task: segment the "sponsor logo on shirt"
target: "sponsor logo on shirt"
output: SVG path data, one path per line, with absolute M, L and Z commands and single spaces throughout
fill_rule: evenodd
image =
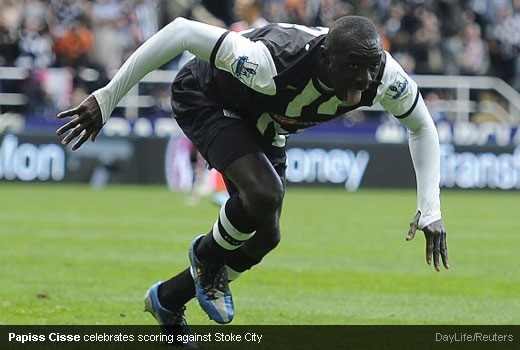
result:
M 252 85 L 252 81 L 257 72 L 258 64 L 248 61 L 248 56 L 241 56 L 233 62 L 232 67 L 235 77 L 250 87 Z
M 320 124 L 323 122 L 321 121 L 300 121 L 294 118 L 292 118 L 280 115 L 281 114 L 270 113 L 271 118 L 283 127 L 285 127 L 301 129 Z
M 393 99 L 397 99 L 401 97 L 402 95 L 406 90 L 408 86 L 408 81 L 402 74 L 398 73 L 397 72 L 397 77 L 394 83 L 389 88 L 385 94 Z

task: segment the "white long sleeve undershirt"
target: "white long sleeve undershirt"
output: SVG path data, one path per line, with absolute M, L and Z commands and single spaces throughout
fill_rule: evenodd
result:
M 201 59 L 209 61 L 211 53 L 218 40 L 226 31 L 225 29 L 189 20 L 179 17 L 166 26 L 150 38 L 133 53 L 107 85 L 93 93 L 101 109 L 104 124 L 116 106 L 126 93 L 140 80 L 148 73 L 158 68 L 187 50 Z
M 398 120 L 409 129 L 409 147 L 416 175 L 417 187 L 417 209 L 422 213 L 419 222 L 419 230 L 433 222 L 441 219 L 440 198 L 439 181 L 440 183 L 440 151 L 438 134 L 435 125 L 421 96 L 419 95 L 417 103 L 412 113 L 404 118 Z
M 272 95 L 276 94 L 276 87 L 273 77 L 277 75 L 276 67 L 268 48 L 260 41 L 252 41 L 235 32 L 229 32 L 225 29 L 181 18 L 177 18 L 150 38 L 139 48 L 135 51 L 119 70 L 107 86 L 95 91 L 94 95 L 101 109 L 104 124 L 116 106 L 126 93 L 140 80 L 148 73 L 176 57 L 186 50 L 203 60 L 208 61 L 212 59 L 216 68 L 232 73 L 238 80 L 253 89 L 263 94 Z M 236 72 L 235 64 L 240 59 L 244 60 L 244 64 L 249 64 L 248 60 L 254 60 L 255 74 L 251 75 L 249 79 L 245 79 L 241 72 Z M 218 44 L 221 37 L 222 41 Z

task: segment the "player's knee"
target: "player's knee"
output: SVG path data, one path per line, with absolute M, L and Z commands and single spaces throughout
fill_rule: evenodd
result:
M 279 227 L 275 227 L 271 233 L 264 241 L 264 249 L 266 254 L 271 251 L 275 249 L 279 244 L 281 240 L 281 236 Z
M 276 248 L 280 242 L 281 238 L 280 230 L 278 225 L 274 225 L 273 227 L 269 227 L 263 226 L 262 228 L 258 229 L 254 237 L 244 245 L 243 249 L 249 256 L 254 257 L 259 261 L 270 252 Z
M 249 214 L 251 218 L 261 222 L 265 221 L 265 219 L 274 213 L 282 204 L 284 193 L 281 182 L 269 185 L 258 184 L 247 189 L 244 194 L 247 204 L 246 206 L 249 210 Z

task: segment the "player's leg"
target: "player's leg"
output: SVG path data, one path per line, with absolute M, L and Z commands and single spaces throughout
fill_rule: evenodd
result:
M 225 260 L 226 255 L 238 249 L 250 238 L 254 236 L 255 231 L 276 212 L 283 198 L 283 187 L 272 166 L 263 153 L 257 135 L 252 135 L 255 129 L 248 126 L 241 120 L 228 117 L 219 105 L 212 101 L 199 89 L 198 82 L 188 68 L 189 62 L 178 75 L 172 87 L 172 105 L 179 125 L 201 152 L 210 165 L 231 179 L 237 186 L 238 192 L 235 196 L 231 196 L 221 209 L 218 218 L 207 235 L 197 237 L 190 249 L 191 270 L 187 269 L 157 287 L 158 302 L 163 308 L 178 312 L 196 293 L 200 304 L 210 317 L 221 323 L 230 322 L 234 314 L 232 299 L 229 290 Z
M 173 342 L 172 345 L 188 348 L 199 348 L 198 343 L 190 340 L 184 342 L 179 339 L 178 335 L 190 335 L 191 333 L 186 321 L 184 313 L 185 308 L 183 304 L 177 308 L 166 307 L 160 299 L 159 296 L 159 287 L 163 285 L 163 282 L 157 282 L 149 288 L 144 297 L 145 310 L 151 313 L 156 319 L 161 327 L 162 333 L 171 337 Z
M 226 257 L 239 248 L 255 235 L 257 229 L 263 226 L 265 222 L 275 215 L 283 199 L 283 186 L 273 167 L 265 155 L 259 152 L 245 154 L 232 161 L 229 165 L 220 168 L 237 188 L 238 192 L 230 196 L 227 202 L 223 205 L 210 233 L 204 236 L 199 236 L 194 242 L 190 251 L 190 260 L 192 267 L 192 272 L 195 282 L 197 298 L 201 306 L 211 318 L 220 323 L 227 323 L 234 317 L 234 309 L 231 294 L 228 283 L 226 264 Z M 209 159 L 216 159 L 209 150 Z
M 233 121 L 215 137 L 206 155 L 209 162 L 233 181 L 237 191 L 232 194 L 221 209 L 218 218 L 208 234 L 197 238 L 190 249 L 190 257 L 193 275 L 197 286 L 194 291 L 193 282 L 190 278 L 189 270 L 185 270 L 159 287 L 159 299 L 164 307 L 174 310 L 180 308 L 196 294 L 200 304 L 210 317 L 220 323 L 227 323 L 233 318 L 234 313 L 231 295 L 227 282 L 228 278 L 225 263 L 226 256 L 239 248 L 250 238 L 254 236 L 255 231 L 271 220 L 281 205 L 284 190 L 282 182 L 271 164 L 241 122 Z
M 279 244 L 281 238 L 280 227 L 280 219 L 282 207 L 280 207 L 269 219 L 265 221 L 263 225 L 256 230 L 256 234 L 239 248 L 227 255 L 226 262 L 228 277 L 230 281 L 236 280 L 241 274 L 253 266 L 258 264 L 263 258 Z M 277 163 L 274 167 L 285 189 L 285 163 Z M 232 182 L 225 178 L 228 190 L 231 195 L 237 190 Z
M 272 165 L 263 153 L 249 153 L 232 162 L 224 171 L 226 177 L 230 179 L 237 189 L 220 210 L 220 214 L 210 234 L 205 236 L 198 245 L 196 252 L 202 262 L 209 261 L 219 264 L 223 264 L 228 253 L 236 250 L 256 234 L 258 229 L 269 223 L 270 227 L 277 216 L 276 214 L 282 203 L 284 192 L 284 187 Z
M 235 279 L 242 273 L 260 262 L 265 255 L 276 247 L 280 240 L 280 227 L 279 222 L 281 211 L 281 207 L 256 230 L 256 234 L 248 240 L 239 248 L 227 254 L 226 261 L 229 282 Z M 195 297 L 195 288 L 193 283 L 193 279 L 188 268 L 162 284 L 159 290 L 159 297 L 165 308 L 172 310 L 179 310 L 190 300 Z M 238 195 L 239 190 L 229 178 L 225 177 L 224 178 L 230 197 Z M 278 163 L 274 167 L 285 189 L 285 163 Z
M 226 263 L 228 278 L 230 282 L 236 280 L 244 272 L 250 269 L 254 266 L 260 263 L 264 256 L 274 249 L 279 244 L 281 236 L 280 231 L 279 222 L 281 207 L 277 212 L 260 227 L 257 229 L 256 233 L 252 238 L 245 242 L 243 246 L 227 255 L 226 259 Z

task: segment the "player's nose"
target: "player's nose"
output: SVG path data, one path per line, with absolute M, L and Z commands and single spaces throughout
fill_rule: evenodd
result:
M 367 71 L 361 75 L 356 78 L 354 82 L 354 85 L 357 90 L 362 90 L 360 91 L 366 90 L 372 81 L 372 78 L 369 72 Z

